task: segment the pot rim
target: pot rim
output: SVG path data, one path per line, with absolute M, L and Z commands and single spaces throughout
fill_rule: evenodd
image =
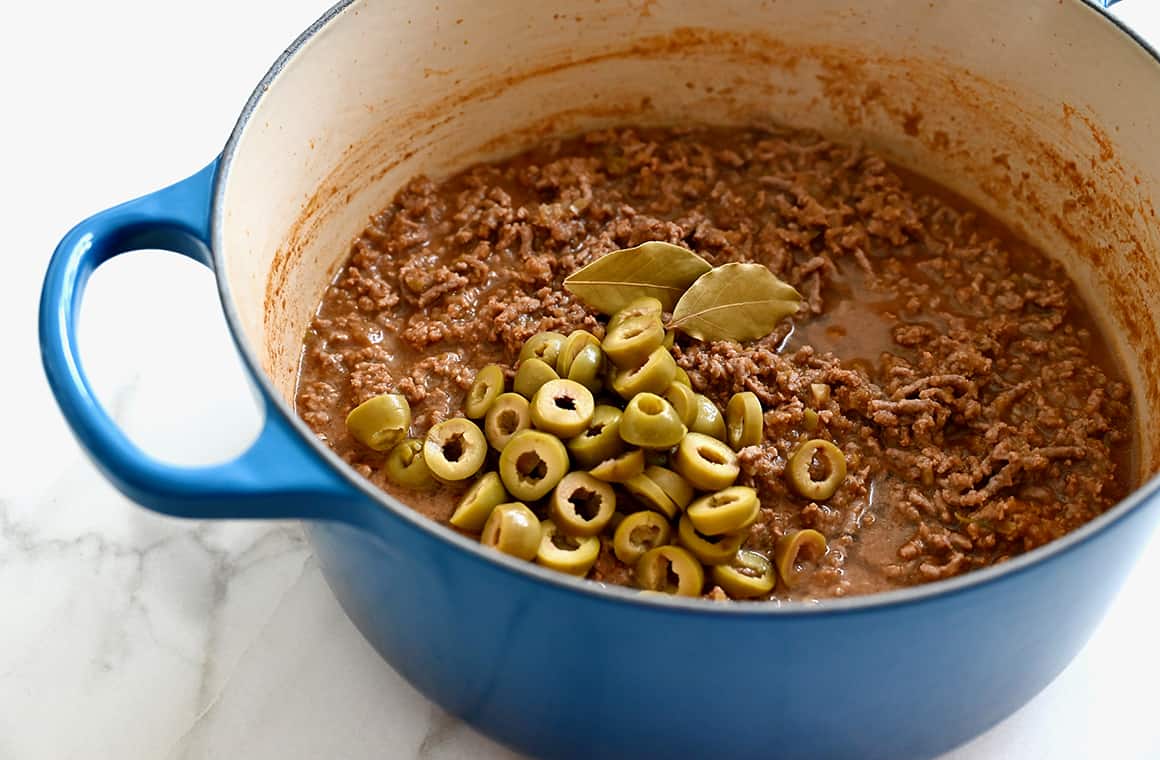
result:
M 315 435 L 282 398 L 267 375 L 240 327 L 241 323 L 223 267 L 219 266 L 219 252 L 223 250 L 223 209 L 226 181 L 242 135 L 266 92 L 289 63 L 308 42 L 360 0 L 339 0 L 285 49 L 251 93 L 222 152 L 213 185 L 210 221 L 213 269 L 224 314 L 234 343 L 252 379 L 265 398 L 267 413 L 277 413 L 330 468 L 337 476 L 379 506 L 453 550 L 460 550 L 512 573 L 612 604 L 624 604 L 668 611 L 717 616 L 772 617 L 855 614 L 947 598 L 1006 580 L 1050 562 L 1101 534 L 1153 498 L 1160 489 L 1160 474 L 1154 475 L 1111 509 L 1072 532 L 1008 561 L 947 579 L 890 591 L 814 601 L 773 601 L 724 604 L 706 599 L 642 593 L 632 588 L 580 579 L 499 553 L 424 516 L 363 478 Z M 1096 19 L 1109 24 L 1142 49 L 1160 68 L 1160 52 L 1094 0 L 1067 0 L 1074 6 L 1085 7 Z

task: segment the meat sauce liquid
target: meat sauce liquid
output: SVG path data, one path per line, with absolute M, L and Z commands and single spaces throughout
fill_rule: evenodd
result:
M 895 341 L 893 331 L 907 307 L 908 294 L 899 295 L 879 286 L 873 278 L 851 261 L 843 261 L 823 292 L 829 306 L 824 313 L 796 322 L 782 346 L 790 352 L 804 346 L 835 354 L 846 366 L 856 366 L 876 381 L 881 378 L 881 360 L 884 355 L 913 355 Z M 890 476 L 885 473 L 871 483 L 863 508 L 854 515 L 860 532 L 861 551 L 852 554 L 844 571 L 853 593 L 866 593 L 880 588 L 882 565 L 889 565 L 898 546 L 903 543 L 912 526 L 892 517 L 892 495 L 887 482 Z M 979 238 L 998 241 L 1000 247 L 1011 253 L 1011 272 L 1019 273 L 1043 272 L 1046 258 L 991 216 L 952 191 L 914 172 L 891 166 L 909 190 L 935 198 L 947 206 L 971 213 L 974 217 L 974 229 Z M 1070 281 L 1066 286 L 1069 303 L 1068 323 L 1093 337 L 1086 345 L 1089 357 L 1111 377 L 1120 376 L 1110 345 L 1099 337 L 1102 332 Z M 1117 477 L 1108 495 L 1119 500 L 1132 490 L 1138 461 L 1138 431 L 1131 425 L 1127 444 L 1110 447 L 1109 458 Z M 944 320 L 930 319 L 937 329 L 946 329 Z M 966 314 L 965 319 L 974 328 L 978 323 Z M 926 283 L 938 290 L 939 281 Z
M 552 143 L 495 165 L 472 168 L 437 185 L 421 178 L 409 184 L 355 242 L 351 260 L 328 291 L 305 341 L 297 410 L 325 441 L 372 481 L 436 520 L 446 521 L 462 487 L 421 494 L 396 489 L 382 475 L 382 455 L 365 450 L 346 435 L 342 422 L 348 409 L 377 393 L 402 392 L 413 405 L 416 436 L 437 420 L 456 415 L 476 369 L 494 360 L 512 365 L 523 341 L 541 330 L 602 332 L 602 323 L 562 289 L 562 278 L 603 252 L 653 239 L 683 243 L 714 262 L 757 260 L 802 291 L 811 307 L 764 340 L 731 349 L 679 337 L 675 353 L 697 388 L 723 407 L 736 390 L 757 391 L 766 413 L 766 442 L 743 455 L 743 481 L 758 488 L 764 510 L 746 545 L 767 554 L 785 531 L 811 526 L 827 536 L 829 548 L 822 560 L 802 563 L 792 589 L 779 584 L 774 599 L 820 598 L 872 592 L 945 578 L 1003 560 L 1065 534 L 1109 508 L 1134 486 L 1136 440 L 1129 391 L 1101 333 L 1062 269 L 960 198 L 915 174 L 893 168 L 871 153 L 799 131 L 715 130 L 618 130 Z M 835 496 L 820 505 L 801 498 L 785 485 L 784 459 L 809 436 L 831 439 L 847 454 L 849 475 Z M 611 583 L 630 583 L 630 572 L 605 551 L 589 577 Z M 805 430 L 812 384 L 830 389 L 817 430 Z

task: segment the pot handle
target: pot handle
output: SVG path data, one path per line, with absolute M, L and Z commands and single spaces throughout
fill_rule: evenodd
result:
M 354 504 L 366 499 L 311 451 L 280 410 L 266 399 L 264 424 L 256 441 L 234 460 L 211 466 L 187 467 L 162 463 L 133 444 L 97 400 L 82 366 L 76 340 L 77 317 L 88 278 L 97 267 L 120 253 L 153 247 L 178 252 L 212 267 L 210 244 L 211 202 L 218 160 L 200 172 L 165 189 L 96 214 L 69 231 L 56 248 L 48 268 L 40 302 L 39 337 L 43 364 L 52 390 L 68 424 L 103 474 L 127 497 L 155 511 L 174 516 L 196 518 L 324 519 L 358 522 Z

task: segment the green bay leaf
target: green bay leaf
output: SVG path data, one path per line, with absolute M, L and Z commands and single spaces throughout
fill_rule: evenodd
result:
M 707 341 L 722 340 L 744 341 L 763 337 L 771 332 L 778 321 L 795 313 L 802 297 L 793 287 L 779 279 L 765 266 L 752 263 L 729 263 L 713 269 L 697 279 L 676 304 L 669 327 L 680 330 L 694 338 Z
M 612 315 L 636 299 L 647 296 L 659 299 L 666 311 L 671 311 L 690 285 L 711 269 L 710 264 L 696 254 L 682 247 L 659 241 L 650 241 L 632 248 L 622 249 L 609 253 L 571 274 L 564 282 L 564 287 L 590 308 L 608 315 Z

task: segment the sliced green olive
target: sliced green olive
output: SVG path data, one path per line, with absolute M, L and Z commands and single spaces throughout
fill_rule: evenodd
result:
M 702 394 L 695 394 L 695 416 L 693 422 L 689 425 L 689 429 L 694 432 L 706 435 L 722 440 L 726 439 L 726 429 L 724 417 L 714 402 Z
M 714 566 L 711 571 L 712 581 L 734 599 L 748 599 L 766 596 L 772 592 L 776 584 L 777 575 L 771 562 L 762 554 L 744 549 L 739 551 L 729 563 Z
M 449 521 L 454 527 L 473 533 L 480 532 L 494 508 L 507 500 L 508 496 L 497 473 L 488 471 L 464 494 Z
M 763 422 L 763 415 L 760 402 L 754 393 L 747 391 L 734 394 L 727 405 L 726 416 L 727 441 L 734 450 L 761 443 L 764 439 Z
M 672 348 L 675 342 L 675 331 L 671 330 L 667 330 L 665 334 L 662 344 L 664 348 L 668 349 Z
M 692 425 L 696 418 L 697 410 L 697 404 L 696 395 L 689 386 L 680 383 L 675 380 L 664 393 L 663 396 L 672 406 L 681 420 L 687 427 Z
M 828 499 L 836 492 L 846 475 L 846 460 L 840 449 L 831 442 L 820 439 L 812 439 L 802 444 L 789 459 L 785 470 L 790 482 L 795 491 L 805 498 L 818 501 Z
M 576 330 L 568 335 L 562 346 L 555 365 L 556 373 L 563 378 L 568 377 L 575 360 L 586 347 L 593 346 L 600 348 L 600 341 L 592 334 L 584 330 Z
M 537 334 L 524 343 L 518 358 L 521 363 L 526 360 L 532 358 L 538 359 L 553 367 L 555 366 L 565 339 L 564 335 L 558 332 L 546 331 Z
M 552 518 L 563 532 L 569 535 L 584 537 L 597 535 L 607 526 L 613 515 L 616 507 L 616 496 L 610 483 L 599 480 L 584 472 L 571 472 L 564 476 L 553 492 L 549 509 Z
M 647 392 L 660 395 L 672 384 L 676 370 L 675 360 L 665 348 L 657 347 L 640 366 L 619 369 L 612 375 L 611 384 L 614 391 L 625 399 L 630 399 L 640 393 Z
M 756 492 L 753 488 L 742 486 L 733 486 L 696 500 L 689 506 L 686 513 L 696 530 L 703 534 L 713 536 L 736 532 L 749 527 L 757 519 L 760 507 Z
M 659 485 L 642 472 L 624 482 L 623 487 L 639 500 L 643 506 L 663 514 L 670 519 L 674 518 L 679 512 L 678 507 Z
M 589 470 L 590 474 L 598 479 L 608 482 L 623 483 L 635 476 L 640 475 L 645 470 L 645 459 L 644 452 L 639 449 L 633 449 L 619 455 L 612 459 L 605 460 Z
M 691 388 L 691 381 L 685 369 L 679 366 L 677 367 L 674 379 L 674 383 L 678 383 Z
M 737 454 L 726 444 L 722 441 L 703 434 L 690 432 L 686 435 L 679 445 L 674 459 L 674 468 L 695 488 L 705 491 L 718 491 L 731 486 L 738 476 L 740 471 Z
M 660 487 L 663 492 L 668 496 L 679 509 L 685 509 L 692 500 L 694 495 L 694 489 L 680 474 L 662 466 L 652 465 L 645 468 L 645 475 Z
M 603 375 L 606 360 L 599 345 L 585 345 L 574 358 L 569 367 L 567 378 L 579 383 L 594 393 L 599 392 L 603 386 Z
M 656 511 L 643 510 L 625 516 L 615 530 L 613 541 L 613 551 L 618 560 L 628 565 L 633 565 L 648 551 L 659 546 L 668 544 L 671 537 L 671 527 L 667 519 Z
M 541 539 L 535 558 L 537 563 L 555 570 L 578 576 L 585 576 L 598 559 L 601 545 L 599 538 L 593 536 L 585 537 L 574 537 L 560 531 L 557 525 L 550 519 L 543 522 L 541 526 Z
M 413 489 L 425 489 L 434 487 L 437 483 L 426 463 L 423 454 L 424 444 L 421 439 L 409 438 L 396 445 L 388 455 L 384 465 L 388 479 L 397 485 Z
M 552 366 L 539 359 L 532 358 L 521 361 L 518 367 L 513 384 L 514 391 L 528 399 L 532 399 L 539 388 L 549 381 L 559 379 L 558 375 Z
M 537 556 L 542 537 L 542 531 L 539 519 L 535 515 L 525 504 L 518 502 L 511 502 L 496 506 L 486 521 L 480 537 L 480 542 L 507 554 L 529 561 Z
M 662 305 L 659 300 L 649 297 L 644 297 L 634 301 L 617 313 L 610 319 L 602 347 L 611 361 L 619 367 L 631 367 L 640 364 L 655 350 L 661 347 L 665 339 L 665 333 L 662 321 Z
M 423 457 L 428 467 L 437 478 L 444 481 L 460 481 L 475 475 L 483 465 L 487 452 L 487 442 L 483 433 L 476 424 L 464 418 L 454 418 L 434 425 L 428 432 L 424 445 Z
M 547 495 L 560 481 L 568 471 L 569 463 L 567 452 L 562 442 L 554 436 L 541 431 L 525 430 L 514 435 L 500 454 L 498 471 L 506 489 L 513 497 L 526 501 L 535 501 Z
M 625 444 L 620 438 L 619 427 L 622 414 L 619 409 L 608 405 L 597 405 L 594 410 L 592 418 L 587 429 L 567 442 L 567 447 L 574 462 L 581 468 L 589 469 L 606 460 L 615 458 L 625 450 Z
M 745 534 L 741 533 L 730 534 L 719 536 L 707 536 L 697 531 L 687 513 L 681 517 L 678 526 L 678 539 L 681 545 L 688 549 L 698 560 L 707 565 L 717 565 L 731 562 L 745 540 Z
M 590 424 L 594 413 L 595 403 L 591 392 L 578 382 L 565 379 L 556 379 L 543 384 L 532 399 L 530 407 L 531 421 L 536 428 L 564 438 L 571 438 L 583 432 Z
M 346 427 L 352 437 L 364 445 L 376 451 L 390 451 L 407 436 L 412 420 L 410 407 L 405 397 L 399 394 L 383 394 L 368 400 L 353 409 L 346 418 Z
M 803 427 L 808 432 L 813 432 L 817 429 L 819 421 L 819 415 L 814 409 L 805 409 L 803 412 Z
M 464 411 L 469 418 L 476 419 L 483 418 L 496 399 L 504 392 L 505 380 L 502 368 L 496 364 L 489 364 L 478 372 L 465 401 Z
M 686 550 L 676 546 L 667 545 L 654 548 L 646 552 L 637 563 L 634 572 L 637 585 L 642 589 L 690 597 L 700 596 L 704 585 L 704 572 L 700 562 Z
M 626 443 L 648 449 L 668 449 L 677 445 L 686 434 L 687 429 L 671 404 L 659 395 L 645 392 L 635 395 L 628 403 L 623 413 L 620 423 L 620 436 Z
M 501 452 L 515 434 L 531 427 L 530 405 L 527 399 L 517 393 L 504 393 L 499 396 L 487 411 L 484 423 L 485 433 L 490 445 Z
M 798 579 L 798 563 L 803 559 L 815 562 L 823 557 L 828 549 L 825 537 L 818 531 L 811 529 L 790 531 L 778 539 L 774 549 L 774 560 L 779 575 L 785 586 L 792 588 Z

